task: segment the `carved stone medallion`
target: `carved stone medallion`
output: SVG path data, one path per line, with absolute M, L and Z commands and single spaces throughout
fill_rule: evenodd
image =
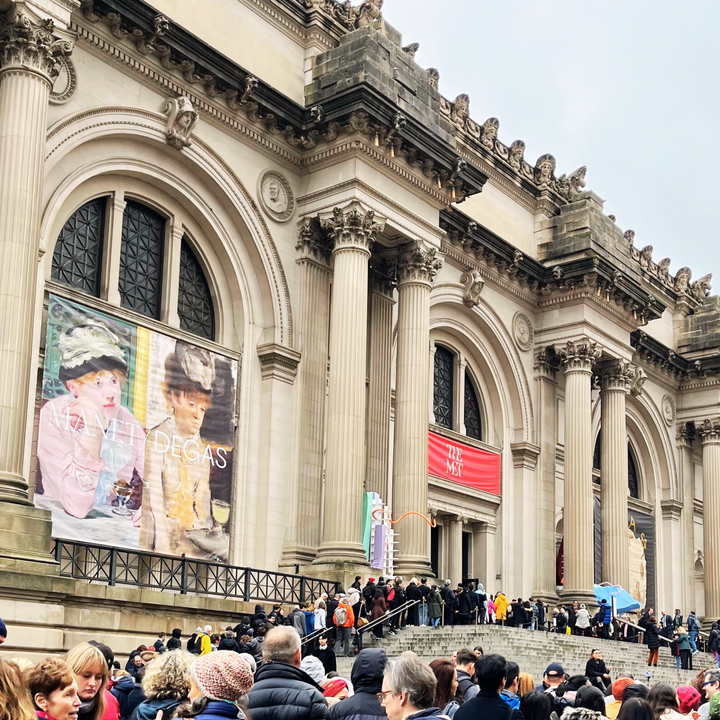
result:
M 534 331 L 530 320 L 528 316 L 521 312 L 517 312 L 513 318 L 512 327 L 512 331 L 515 342 L 522 351 L 528 351 L 532 348 L 534 335 Z
M 57 61 L 56 69 L 58 73 L 54 81 L 49 100 L 51 104 L 57 105 L 65 103 L 73 97 L 77 88 L 77 74 L 72 58 L 61 56 L 56 59 Z
M 672 399 L 669 395 L 664 395 L 662 402 L 662 411 L 663 417 L 667 425 L 671 426 L 675 420 L 676 413 L 674 401 Z
M 291 218 L 294 212 L 295 204 L 293 193 L 288 180 L 277 170 L 268 169 L 261 174 L 258 183 L 258 196 L 263 209 L 271 218 L 278 222 L 285 222 Z

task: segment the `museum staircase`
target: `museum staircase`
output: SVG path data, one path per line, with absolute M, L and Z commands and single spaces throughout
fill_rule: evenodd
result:
M 535 631 L 491 625 L 432 627 L 408 627 L 391 636 L 387 634 L 380 640 L 368 633 L 363 634 L 363 647 L 382 647 L 390 658 L 397 657 L 407 650 L 412 651 L 428 662 L 439 657 L 449 658 L 453 652 L 463 648 L 473 649 L 477 645 L 482 646 L 486 654 L 496 653 L 519 664 L 521 672 L 530 673 L 538 683 L 549 662 L 560 662 L 568 675 L 583 674 L 592 649 L 599 648 L 607 665 L 612 668 L 611 673 L 613 679 L 621 672 L 629 672 L 639 681 L 644 682 L 647 670 L 651 672 L 650 685 L 662 681 L 677 685 L 689 683 L 701 668 L 718 667 L 713 655 L 701 652 L 693 657 L 693 670 L 675 670 L 675 660 L 667 647 L 661 647 L 658 667 L 647 668 L 647 649 L 645 645 Z M 338 672 L 349 674 L 352 660 L 338 657 Z

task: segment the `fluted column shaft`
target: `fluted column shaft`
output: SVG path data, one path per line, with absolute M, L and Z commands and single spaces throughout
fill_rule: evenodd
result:
M 367 459 L 367 491 L 377 492 L 386 504 L 390 500 L 388 491 L 391 396 L 391 378 L 393 318 L 393 302 L 392 295 L 394 284 L 389 275 L 372 270 L 370 284 L 370 343 L 368 400 Z M 376 270 L 385 270 L 389 272 L 389 268 L 384 266 Z
M 599 355 L 596 344 L 589 341 L 567 342 L 567 347 L 560 353 L 565 367 L 565 459 L 564 492 L 564 594 L 573 598 L 594 598 L 593 588 L 594 574 L 594 542 L 593 517 L 591 413 L 591 379 L 593 366 Z
M 25 430 L 27 418 L 37 275 L 47 110 L 56 55 L 71 53 L 72 44 L 54 39 L 52 22 L 35 23 L 21 9 L 13 8 L 0 23 L 0 500 L 29 505 L 28 485 L 24 475 Z
M 604 369 L 602 377 L 601 406 L 601 449 L 602 465 L 601 488 L 602 546 L 602 580 L 629 588 L 629 550 L 627 534 L 627 495 L 628 471 L 626 417 L 626 397 L 630 387 L 630 365 L 625 361 L 620 361 Z
M 334 263 L 330 328 L 330 362 L 325 500 L 323 518 L 323 541 L 316 559 L 317 563 L 348 563 L 365 564 L 367 560 L 362 543 L 362 499 L 365 465 L 367 309 L 368 287 L 368 263 L 372 243 L 383 224 L 374 223 L 374 212 L 356 208 L 346 212 L 336 207 L 332 218 L 321 222 L 334 245 L 333 254 Z
M 678 464 L 681 486 L 683 506 L 682 512 L 683 578 L 684 599 L 683 604 L 686 613 L 697 609 L 695 591 L 695 552 L 694 533 L 695 529 L 694 516 L 695 481 L 694 476 L 693 453 L 693 444 L 695 437 L 695 428 L 693 424 L 681 423 L 677 429 Z
M 702 445 L 703 471 L 703 527 L 705 570 L 705 616 L 714 621 L 720 616 L 720 419 L 704 420 L 700 430 Z
M 543 348 L 536 353 L 535 359 L 538 411 L 538 430 L 537 435 L 540 447 L 539 463 L 537 467 L 539 493 L 538 498 L 538 512 L 537 533 L 535 547 L 535 576 L 533 596 L 552 603 L 557 599 L 556 588 L 555 500 L 556 458 L 556 421 L 557 359 L 551 348 Z
M 398 315 L 396 397 L 393 480 L 393 513 L 397 519 L 408 512 L 427 514 L 428 425 L 427 421 L 429 358 L 429 307 L 431 284 L 442 262 L 435 257 L 435 248 L 426 249 L 416 242 L 401 251 L 398 261 Z M 429 527 L 421 517 L 409 516 L 398 526 L 399 544 L 397 572 L 402 575 L 430 573 L 429 552 Z

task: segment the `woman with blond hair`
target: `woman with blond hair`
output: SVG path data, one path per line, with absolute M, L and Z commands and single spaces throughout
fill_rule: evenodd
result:
M 21 671 L 15 662 L 0 660 L 0 720 L 35 720 L 35 711 L 29 694 L 23 686 Z
M 534 679 L 532 675 L 528 673 L 520 673 L 518 677 L 518 696 L 522 698 L 526 694 L 533 691 L 535 688 L 535 683 Z
M 78 688 L 78 695 L 82 703 L 78 712 L 78 720 L 115 720 L 119 717 L 117 701 L 108 692 L 109 671 L 107 659 L 99 647 L 86 643 L 81 643 L 70 650 L 66 657 L 67 664 L 74 673 Z
M 181 650 L 176 650 L 161 654 L 147 665 L 142 683 L 142 687 L 147 699 L 138 706 L 135 711 L 136 720 L 155 720 L 158 711 L 162 711 L 162 720 L 169 720 L 176 715 L 179 706 L 187 701 L 190 690 L 190 679 L 189 668 L 195 658 L 191 654 Z

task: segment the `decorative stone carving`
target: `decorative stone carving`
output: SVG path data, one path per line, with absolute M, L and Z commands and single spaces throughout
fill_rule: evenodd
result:
M 674 280 L 674 288 L 678 294 L 684 294 L 688 291 L 692 275 L 692 270 L 688 267 L 683 267 L 678 270 Z
M 665 395 L 662 400 L 662 412 L 663 418 L 668 426 L 672 426 L 675 420 L 676 414 L 675 404 L 673 400 L 669 395 Z
M 436 256 L 436 247 L 425 247 L 421 242 L 415 241 L 403 247 L 398 254 L 398 279 L 400 284 L 407 282 L 419 282 L 432 283 L 443 264 L 442 260 Z
M 469 117 L 469 111 L 470 99 L 468 94 L 459 94 L 452 104 L 452 108 L 450 116 L 451 121 L 459 126 L 463 126 L 465 122 Z
M 671 258 L 664 258 L 657 263 L 657 274 L 659 278 L 664 280 L 668 278 L 669 274 L 669 267 L 671 263 Z
M 635 231 L 631 229 L 629 229 L 624 232 L 624 237 L 628 242 L 631 248 L 634 246 Z
M 525 149 L 525 143 L 521 140 L 514 140 L 509 149 L 508 162 L 514 169 L 519 170 L 522 162 Z
M 560 359 L 551 345 L 546 347 L 537 349 L 535 353 L 533 367 L 537 374 L 544 375 L 549 378 L 554 379 L 560 363 Z
M 494 150 L 498 135 L 499 129 L 499 119 L 492 117 L 485 121 L 482 127 L 480 141 L 482 145 L 491 150 Z
M 639 259 L 640 264 L 642 269 L 648 269 L 652 260 L 652 254 L 654 249 L 652 245 L 647 245 L 640 250 Z
M 679 444 L 686 445 L 691 449 L 696 436 L 696 428 L 694 423 L 681 423 L 677 425 L 676 438 Z
M 68 102 L 74 95 L 77 89 L 77 74 L 74 63 L 70 57 L 64 56 L 57 57 L 57 64 L 56 68 L 58 73 L 54 80 L 49 99 L 50 103 L 54 105 L 59 105 Z
M 463 301 L 466 306 L 470 308 L 477 307 L 480 303 L 480 296 L 485 283 L 482 277 L 478 271 L 470 270 L 462 274 L 460 282 L 464 285 L 463 292 Z
M 545 154 L 539 157 L 535 165 L 535 182 L 539 185 L 549 185 L 553 179 L 556 166 L 556 160 L 552 154 Z
M 712 273 L 709 273 L 691 284 L 689 289 L 691 294 L 695 297 L 695 299 L 701 302 L 708 296 L 711 289 L 711 285 Z
M 357 23 L 358 28 L 374 25 L 382 20 L 382 14 L 381 12 L 384 0 L 367 0 L 361 4 L 358 10 Z
M 300 259 L 310 259 L 323 266 L 329 267 L 332 248 L 325 234 L 320 226 L 320 221 L 316 218 L 305 218 L 300 224 L 298 240 L 296 244 L 296 249 L 299 253 Z
M 709 443 L 716 443 L 720 442 L 720 418 L 714 418 L 712 419 L 705 419 L 699 428 L 699 434 L 703 445 Z
M 20 6 L 15 5 L 0 19 L 0 68 L 18 67 L 31 68 L 38 71 L 52 82 L 59 73 L 58 59 L 70 55 L 73 50 L 73 44 L 66 40 L 59 40 L 54 37 L 54 22 L 49 19 L 35 23 Z
M 167 144 L 178 150 L 191 145 L 190 136 L 199 119 L 199 114 L 195 111 L 189 98 L 184 96 L 177 98 L 166 99 L 161 111 L 167 116 L 167 120 L 165 133 Z
M 513 337 L 520 350 L 524 351 L 528 351 L 532 348 L 534 336 L 534 332 L 531 321 L 527 315 L 521 312 L 517 312 L 513 317 L 512 326 Z
M 556 182 L 556 188 L 559 193 L 568 200 L 572 200 L 586 185 L 586 180 L 587 166 L 582 166 L 568 175 L 561 175 Z
M 414 58 L 419 49 L 420 44 L 416 42 L 403 47 L 402 50 L 413 58 Z
M 263 210 L 274 220 L 280 223 L 285 222 L 293 216 L 295 208 L 295 200 L 290 184 L 283 174 L 273 169 L 263 171 L 258 181 L 258 196 Z
M 644 384 L 647 379 L 647 375 L 641 367 L 637 365 L 631 365 L 630 392 L 631 396 L 637 397 L 642 394 Z
M 565 347 L 559 350 L 558 354 L 567 372 L 584 370 L 590 372 L 597 361 L 601 357 L 602 351 L 598 346 L 596 342 L 589 340 L 581 340 L 579 341 L 568 341 Z
M 427 71 L 428 80 L 429 84 L 432 89 L 437 90 L 439 85 L 440 74 L 438 70 L 434 68 L 429 68 Z
M 623 359 L 619 359 L 603 368 L 601 380 L 601 385 L 603 390 L 623 390 L 628 392 L 634 375 L 633 367 L 629 361 Z
M 346 212 L 341 207 L 335 207 L 332 217 L 321 220 L 321 227 L 326 230 L 329 238 L 333 242 L 335 250 L 347 247 L 354 247 L 364 250 L 369 253 L 379 233 L 383 231 L 385 224 L 385 220 L 375 222 L 375 213 L 372 209 L 365 211 L 358 207 L 353 208 Z
M 165 17 L 161 15 L 157 15 L 154 20 L 154 34 L 147 36 L 143 36 L 139 38 L 136 44 L 138 51 L 145 55 L 153 55 L 158 48 L 158 42 L 159 38 L 166 34 L 169 29 L 169 20 Z
M 397 284 L 395 259 L 373 254 L 370 261 L 370 277 L 372 292 L 379 294 L 392 299 L 394 290 Z

